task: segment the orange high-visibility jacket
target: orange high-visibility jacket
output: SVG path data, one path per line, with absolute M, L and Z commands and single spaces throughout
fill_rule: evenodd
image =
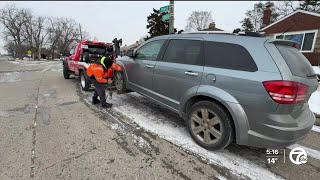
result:
M 100 83 L 108 83 L 107 78 L 112 78 L 113 76 L 113 69 L 117 71 L 122 71 L 121 67 L 118 65 L 113 63 L 111 67 L 107 69 L 107 72 L 104 72 L 103 67 L 102 65 L 93 63 L 95 64 L 91 64 L 86 71 L 87 75 L 90 77 L 94 76 L 96 80 Z

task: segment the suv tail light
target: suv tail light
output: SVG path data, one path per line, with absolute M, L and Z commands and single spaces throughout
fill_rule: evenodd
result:
M 308 90 L 308 86 L 298 83 L 290 81 L 266 81 L 268 82 L 263 82 L 263 84 L 265 88 L 271 97 L 274 101 L 280 104 L 296 104 L 305 102 L 305 100 L 307 96 Z

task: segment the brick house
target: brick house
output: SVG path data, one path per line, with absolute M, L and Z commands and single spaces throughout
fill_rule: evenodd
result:
M 297 10 L 290 14 L 284 17 L 277 21 L 270 24 L 271 11 L 269 7 L 266 7 L 265 12 L 264 10 L 263 25 L 264 27 L 259 31 L 264 33 L 269 37 L 280 39 L 290 40 L 298 42 L 300 45 L 300 50 L 310 62 L 313 65 L 320 65 L 320 33 L 317 32 L 320 30 L 320 14 L 306 11 L 302 10 Z

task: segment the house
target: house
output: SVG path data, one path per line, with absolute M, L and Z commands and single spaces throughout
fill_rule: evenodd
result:
M 295 41 L 299 43 L 299 49 L 310 62 L 313 65 L 320 65 L 320 35 L 318 32 L 320 29 L 320 14 L 306 11 L 302 10 L 297 10 L 290 14 L 282 18 L 277 21 L 270 24 L 271 11 L 269 6 L 267 6 L 264 12 L 263 21 L 263 27 L 259 32 L 265 32 L 266 36 L 278 39 L 282 39 Z
M 137 42 L 128 46 L 126 46 L 126 45 L 120 48 L 120 56 L 122 56 L 126 55 L 127 51 L 129 50 L 133 50 L 138 47 L 141 43 L 138 42 L 140 41 L 135 41 Z
M 210 23 L 208 28 L 201 30 L 199 31 L 222 31 L 224 30 L 215 27 L 215 22 L 211 22 L 213 23 Z

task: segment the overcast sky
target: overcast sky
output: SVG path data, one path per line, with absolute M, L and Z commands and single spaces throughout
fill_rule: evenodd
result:
M 168 5 L 170 1 L 94 1 L 81 1 L 77 2 L 73 1 L 22 1 L 13 2 L 19 7 L 24 8 L 29 8 L 33 10 L 34 14 L 46 16 L 66 17 L 70 17 L 74 19 L 82 25 L 84 29 L 90 33 L 91 37 L 97 37 L 99 41 L 111 42 L 114 37 L 123 38 L 123 45 L 129 45 L 133 43 L 148 32 L 146 28 L 147 22 L 147 16 L 152 12 L 152 8 L 156 8 L 158 9 L 162 6 Z M 185 28 L 187 19 L 192 11 L 199 10 L 211 11 L 217 27 L 227 31 L 231 31 L 241 26 L 240 22 L 245 16 L 246 10 L 253 8 L 254 1 L 175 1 L 175 5 L 174 9 L 175 13 L 175 27 L 179 30 Z M 2 48 L 3 42 L 1 38 L 0 43 L 0 52 L 4 52 Z M 0 1 L 0 9 L 8 2 Z

